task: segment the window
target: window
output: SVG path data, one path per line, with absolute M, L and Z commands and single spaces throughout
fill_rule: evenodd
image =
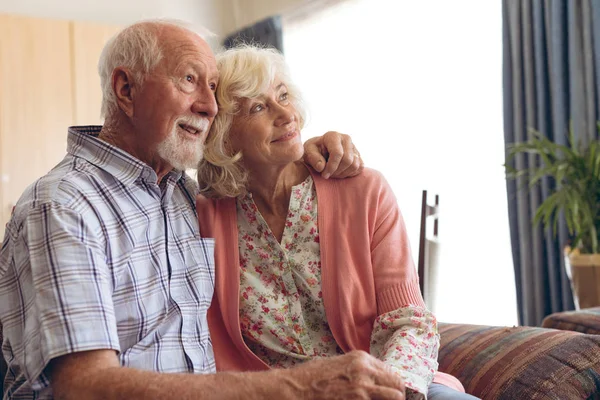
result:
M 405 219 L 413 250 L 413 259 L 417 262 L 421 191 L 426 189 L 439 194 L 442 212 L 440 223 L 441 246 L 438 301 L 434 307 L 439 321 L 452 322 L 511 325 L 517 323 L 516 304 L 504 172 L 504 149 L 502 111 L 502 18 L 500 3 L 477 0 L 446 1 L 348 0 L 308 18 L 285 21 L 284 48 L 293 78 L 303 92 L 309 111 L 308 123 L 303 133 L 303 139 L 334 129 L 351 135 L 367 165 L 382 172 L 393 188 Z

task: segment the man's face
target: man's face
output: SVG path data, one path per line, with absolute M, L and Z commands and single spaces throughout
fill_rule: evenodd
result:
M 217 111 L 217 106 L 214 94 L 218 80 L 218 72 L 214 56 L 208 44 L 198 36 L 182 29 L 167 27 L 160 33 L 159 40 L 164 56 L 155 69 L 148 74 L 143 86 L 135 95 L 132 121 L 140 141 L 147 150 L 177 169 L 195 168 L 202 158 L 204 141 Z

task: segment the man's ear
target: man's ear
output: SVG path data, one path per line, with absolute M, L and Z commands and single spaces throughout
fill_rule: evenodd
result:
M 130 118 L 133 116 L 134 109 L 133 102 L 134 92 L 136 88 L 133 75 L 129 69 L 121 67 L 117 67 L 113 72 L 112 77 L 112 89 L 115 94 L 117 103 L 120 109 Z

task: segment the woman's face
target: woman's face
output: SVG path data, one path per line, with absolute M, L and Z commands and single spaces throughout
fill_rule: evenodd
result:
M 288 97 L 286 85 L 276 80 L 267 92 L 256 98 L 249 99 L 245 98 L 240 100 L 240 109 L 234 118 L 229 136 L 232 149 L 236 152 L 241 151 L 243 155 L 243 161 L 247 169 L 255 170 L 275 165 L 283 166 L 300 159 L 304 151 L 300 136 L 300 116 Z

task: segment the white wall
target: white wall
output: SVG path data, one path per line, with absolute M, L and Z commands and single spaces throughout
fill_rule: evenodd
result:
M 119 25 L 124 25 L 143 18 L 162 17 L 183 19 L 193 23 L 202 25 L 220 35 L 224 33 L 224 7 L 229 6 L 230 0 L 221 1 L 217 0 L 0 0 L 0 13 L 26 15 L 26 16 L 96 22 Z

